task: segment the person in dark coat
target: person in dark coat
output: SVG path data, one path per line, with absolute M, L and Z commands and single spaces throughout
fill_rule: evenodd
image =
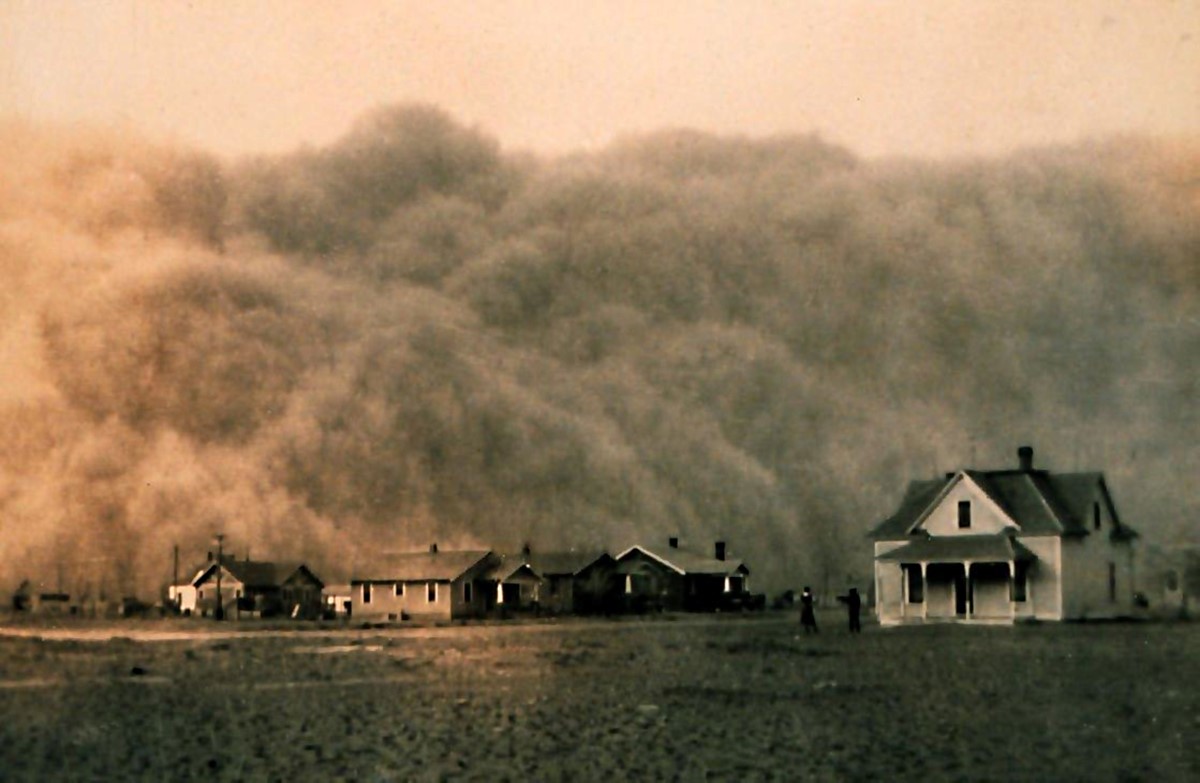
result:
M 817 624 L 815 619 L 813 595 L 809 587 L 805 586 L 800 598 L 801 606 L 801 624 L 806 634 L 818 632 Z
M 851 587 L 845 601 L 848 609 L 849 625 L 849 631 L 852 633 L 861 633 L 861 628 L 860 621 L 861 599 L 856 588 Z

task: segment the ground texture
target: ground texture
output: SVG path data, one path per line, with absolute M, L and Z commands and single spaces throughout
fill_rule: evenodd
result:
M 869 625 L 861 636 L 850 636 L 828 616 L 820 636 L 801 636 L 794 616 L 703 618 L 486 625 L 402 630 L 364 629 L 194 634 L 200 624 L 80 626 L 0 639 L 0 780 L 492 781 L 621 780 L 1121 781 L 1200 780 L 1200 624 L 1057 625 L 881 629 Z

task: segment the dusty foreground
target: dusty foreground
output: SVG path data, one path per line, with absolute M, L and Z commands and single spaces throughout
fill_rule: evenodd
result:
M 1200 780 L 1200 624 L 877 629 L 852 638 L 830 617 L 820 637 L 798 637 L 794 616 L 640 622 L 593 622 L 303 634 L 241 633 L 217 638 L 173 632 L 111 639 L 91 628 L 91 639 L 0 637 L 0 779 L 6 780 L 788 780 Z

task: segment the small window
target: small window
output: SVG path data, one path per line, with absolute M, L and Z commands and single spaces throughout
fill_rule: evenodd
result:
M 464 600 L 467 604 L 472 602 L 472 585 L 469 581 L 464 583 L 463 588 L 464 586 L 463 594 Z
M 427 603 L 435 603 L 437 600 L 437 582 L 429 582 L 427 585 Z
M 1101 530 L 1101 508 L 1099 502 L 1093 502 L 1093 524 L 1095 530 Z
M 394 596 L 398 598 L 404 597 L 404 583 L 400 582 L 394 583 Z
M 963 529 L 967 529 L 971 527 L 971 504 L 969 500 L 963 500 L 958 503 L 958 528 Z
M 364 583 L 362 586 L 362 602 L 365 604 L 371 604 L 371 583 Z
M 924 586 L 920 568 L 916 566 L 910 566 L 905 569 L 908 576 L 908 602 L 916 604 L 923 603 L 923 592 Z

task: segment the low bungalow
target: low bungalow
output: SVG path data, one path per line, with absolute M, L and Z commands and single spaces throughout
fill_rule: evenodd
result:
M 375 563 L 357 570 L 351 579 L 351 613 L 356 619 L 399 620 L 410 618 L 445 620 L 482 616 L 489 607 L 489 593 L 497 588 L 489 577 L 501 559 L 491 550 L 467 551 L 439 551 L 437 544 L 432 544 L 428 552 L 411 552 L 380 556 Z
M 912 482 L 896 511 L 873 530 L 876 612 L 882 625 L 955 621 L 1005 623 L 1023 619 L 1054 620 L 1112 617 L 1132 614 L 1134 608 L 1133 545 L 1137 533 L 1121 521 L 1103 473 L 1058 473 L 1033 468 L 1033 448 L 1021 447 L 1016 469 L 985 471 L 963 469 L 933 480 Z
M 497 556 L 495 565 L 484 575 L 484 581 L 491 585 L 490 596 L 486 603 L 489 609 L 500 609 L 506 612 L 534 611 L 540 608 L 540 594 L 543 581 L 541 576 L 528 562 L 529 552 L 526 550 L 518 554 Z
M 621 603 L 621 584 L 616 575 L 616 560 L 606 552 L 593 551 L 589 552 L 564 551 L 564 552 L 529 553 L 529 562 L 542 579 L 539 600 L 542 609 L 552 614 L 606 614 L 618 611 Z
M 321 616 L 323 583 L 306 565 L 297 563 L 280 563 L 222 558 L 220 563 L 213 561 L 194 580 L 198 613 L 206 617 L 215 613 L 219 602 L 224 616 L 230 618 L 286 616 L 295 619 L 311 619 Z
M 626 608 L 632 611 L 715 611 L 743 606 L 748 598 L 747 585 L 750 571 L 744 562 L 728 559 L 725 541 L 715 543 L 712 557 L 680 548 L 678 538 L 670 537 L 666 551 L 657 553 L 638 545 L 630 547 L 616 556 L 616 572 L 621 581 Z

